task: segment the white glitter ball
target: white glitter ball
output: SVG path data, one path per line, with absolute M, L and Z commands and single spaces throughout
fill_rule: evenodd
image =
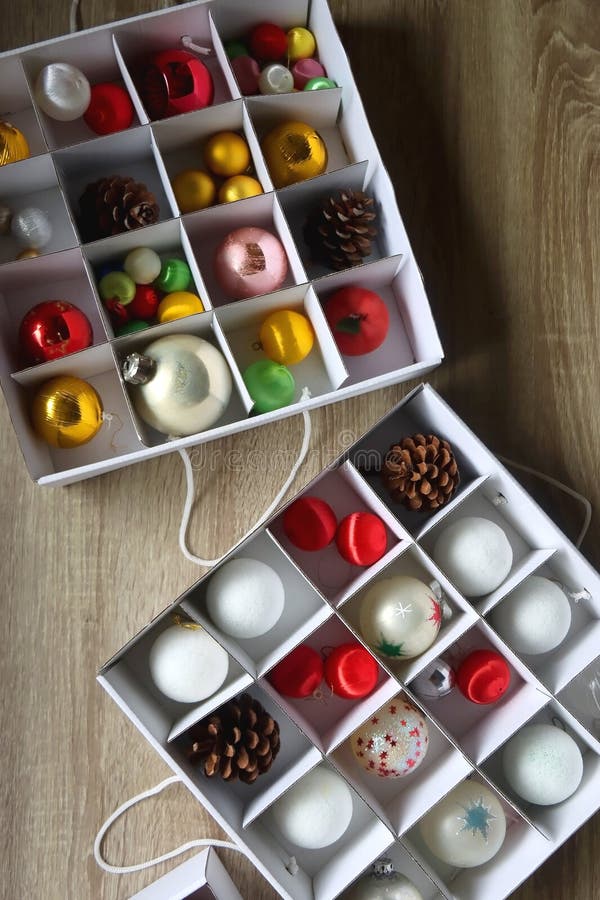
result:
M 507 742 L 502 755 L 503 770 L 507 780 L 515 792 L 523 799 L 533 804 L 545 806 L 562 802 L 572 795 L 578 788 L 583 774 L 583 761 L 581 753 L 575 741 L 559 727 L 546 724 L 534 724 L 526 726 Z

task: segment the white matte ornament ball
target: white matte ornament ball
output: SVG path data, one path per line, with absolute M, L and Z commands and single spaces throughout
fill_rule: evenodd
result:
M 508 575 L 512 567 L 513 555 L 511 546 L 506 535 L 500 526 L 488 519 L 480 517 L 465 517 L 457 520 L 443 530 L 436 542 L 433 552 L 433 558 L 440 568 L 466 598 L 479 597 L 490 593 L 500 586 Z
M 384 778 L 397 778 L 409 775 L 417 769 L 423 761 L 427 752 L 429 740 L 428 729 L 423 713 L 400 695 L 394 698 L 378 710 L 351 735 L 350 742 L 353 754 L 357 762 L 368 774 Z
M 449 865 L 462 868 L 471 868 L 484 864 L 496 855 L 504 842 L 506 830 L 506 820 L 503 808 L 496 795 L 483 783 L 469 779 L 455 787 L 420 820 L 419 828 L 425 844 L 436 857 Z
M 226 678 L 229 666 L 229 658 L 227 653 L 201 626 L 185 625 L 172 625 L 161 633 L 152 645 L 149 656 L 150 674 L 157 688 L 167 697 L 181 703 L 197 703 L 211 696 L 219 690 Z
M 342 777 L 323 765 L 319 765 L 288 790 L 272 807 L 272 815 L 278 830 L 285 839 L 295 846 L 307 849 L 320 849 L 335 843 L 346 831 L 352 819 L 353 805 L 351 792 Z
M 47 216 L 40 208 L 28 207 L 13 215 L 11 223 L 11 233 L 21 246 L 39 249 L 44 247 L 50 242 L 52 235 L 52 227 Z
M 207 590 L 207 608 L 209 616 L 216 626 L 228 635 L 240 639 L 247 639 L 257 637 L 270 631 L 277 623 L 283 611 L 285 598 L 284 586 L 276 571 L 260 560 L 240 558 L 225 563 L 209 580 Z
M 58 121 L 66 122 L 73 121 L 83 116 L 90 104 L 91 96 L 91 90 L 89 81 L 82 71 L 67 63 L 56 62 L 46 66 L 39 74 L 36 80 L 34 90 L 35 101 L 39 107 L 47 116 Z
M 523 799 L 533 804 L 547 806 L 562 802 L 572 795 L 578 788 L 583 774 L 583 760 L 580 750 L 573 738 L 560 728 L 553 725 L 543 724 L 532 724 L 524 727 L 506 743 L 502 756 L 502 764 L 505 777 L 515 792 Z
M 414 658 L 429 648 L 434 642 L 440 629 L 442 614 L 440 605 L 433 592 L 432 588 L 415 578 L 400 575 L 377 580 L 367 592 L 362 600 L 360 610 L 360 628 L 362 635 L 371 648 L 389 658 L 402 659 Z
M 139 285 L 145 285 L 150 284 L 159 276 L 162 267 L 162 263 L 158 254 L 150 248 L 144 247 L 139 247 L 129 252 L 125 259 L 123 267 L 125 271 L 134 282 Z
M 556 583 L 545 577 L 532 575 L 504 599 L 494 610 L 491 616 L 493 626 L 504 640 L 518 653 L 535 655 L 546 653 L 560 645 L 568 633 L 571 623 L 571 608 L 565 593 Z
M 291 71 L 280 63 L 273 63 L 265 67 L 261 72 L 258 83 L 259 89 L 261 94 L 266 95 L 289 93 L 293 91 L 294 85 L 294 79 Z

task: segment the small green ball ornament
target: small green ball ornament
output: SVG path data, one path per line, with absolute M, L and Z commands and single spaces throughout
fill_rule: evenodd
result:
M 165 261 L 162 266 L 160 273 L 154 284 L 157 288 L 166 293 L 172 293 L 178 291 L 186 291 L 190 285 L 192 278 L 191 272 L 189 267 L 185 261 L 177 258 L 172 258 Z
M 232 40 L 225 43 L 225 50 L 228 58 L 231 60 L 241 56 L 249 56 L 249 49 L 240 41 L 236 40 Z
M 310 79 L 303 88 L 304 91 L 312 91 L 336 88 L 337 86 L 336 82 L 331 79 L 324 76 L 318 76 Z
M 117 336 L 121 336 L 145 330 L 150 327 L 147 322 L 140 320 L 134 320 L 127 322 L 116 331 Z
M 128 305 L 133 299 L 136 292 L 136 285 L 132 278 L 124 272 L 120 271 L 114 271 L 105 275 L 100 281 L 98 286 L 101 299 L 105 302 L 114 299 L 118 300 L 122 305 Z
M 271 360 L 265 359 L 251 364 L 243 374 L 243 379 L 247 389 L 254 403 L 254 410 L 258 413 L 266 413 L 286 406 L 293 402 L 295 394 L 295 381 L 288 368 Z

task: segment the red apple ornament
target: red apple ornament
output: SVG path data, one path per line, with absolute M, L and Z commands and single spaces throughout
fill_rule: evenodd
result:
M 366 354 L 378 348 L 385 340 L 389 327 L 389 315 L 386 305 L 379 295 L 372 291 L 359 287 L 347 287 L 337 291 L 326 301 L 325 314 L 337 344 L 343 355 L 354 356 Z

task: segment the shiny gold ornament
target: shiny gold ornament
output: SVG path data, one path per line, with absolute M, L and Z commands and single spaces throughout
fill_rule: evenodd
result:
M 305 59 L 314 56 L 316 49 L 316 42 L 312 33 L 307 29 L 303 27 L 294 27 L 287 32 L 287 46 L 288 58 L 290 62 L 294 62 L 300 59 Z
M 90 441 L 99 431 L 103 422 L 103 407 L 100 397 L 94 388 L 87 382 L 74 376 L 65 375 L 52 378 L 41 386 L 34 397 L 31 409 L 32 423 L 37 434 L 50 445 L 65 449 L 77 447 Z
M 249 167 L 251 159 L 250 151 L 246 140 L 236 132 L 224 131 L 216 134 L 207 141 L 204 150 L 204 160 L 207 167 L 212 173 L 226 178 L 243 173 Z
M 219 190 L 218 199 L 220 203 L 228 203 L 258 195 L 263 193 L 262 187 L 259 181 L 252 177 L 245 175 L 236 175 L 224 182 Z
M 169 322 L 174 320 L 196 314 L 204 311 L 204 307 L 199 297 L 191 292 L 185 291 L 177 291 L 166 295 L 160 303 L 157 312 L 157 318 L 159 323 Z
M 179 207 L 182 213 L 189 213 L 209 207 L 213 204 L 216 194 L 216 188 L 212 177 L 202 170 L 187 170 L 178 174 L 172 181 L 173 190 Z
M 282 365 L 293 365 L 299 363 L 308 356 L 312 349 L 314 342 L 314 333 L 310 320 L 305 316 L 292 310 L 280 310 L 269 315 L 261 325 L 259 336 L 262 349 L 269 358 Z
M 275 188 L 281 188 L 319 175 L 326 171 L 328 159 L 327 149 L 323 140 L 311 125 L 297 121 L 290 121 L 278 125 L 265 136 L 261 145 Z
M 30 155 L 30 149 L 27 140 L 22 132 L 17 128 L 6 121 L 0 120 L 0 166 L 2 166 L 28 158 Z
M 23 260 L 35 258 L 39 257 L 41 254 L 39 250 L 35 248 L 30 247 L 25 249 L 20 252 L 16 258 L 18 260 Z

